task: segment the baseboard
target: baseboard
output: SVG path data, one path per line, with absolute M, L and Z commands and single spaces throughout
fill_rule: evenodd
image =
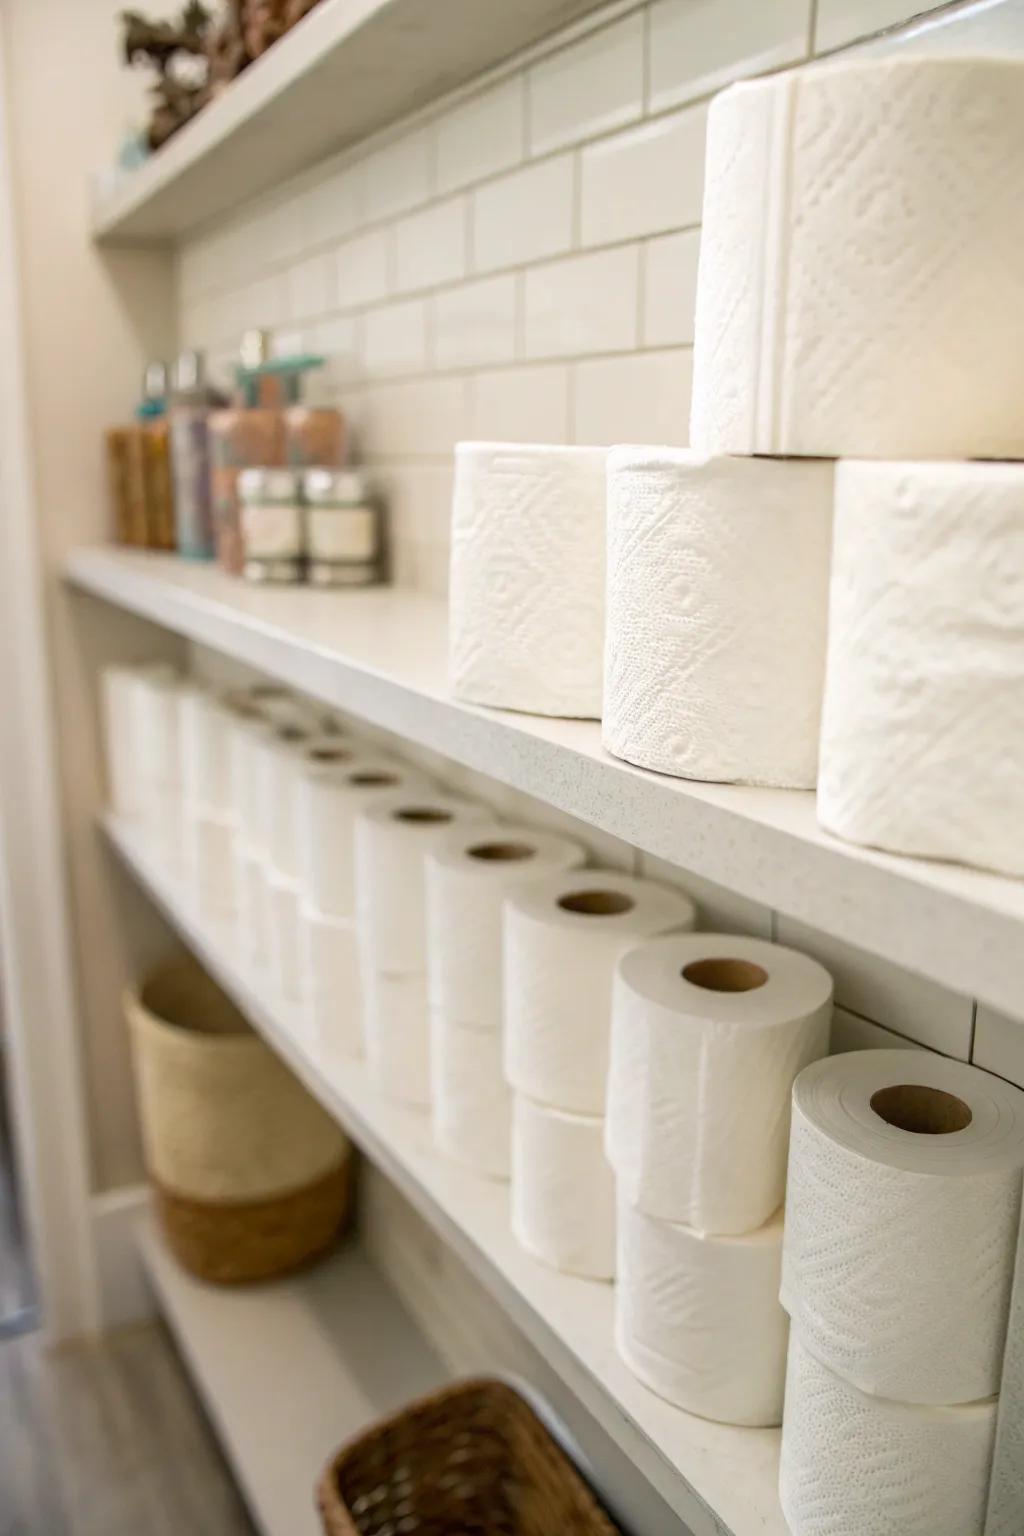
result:
M 149 1206 L 150 1198 L 148 1186 L 139 1184 L 119 1188 L 92 1197 L 90 1208 L 98 1281 L 100 1328 L 106 1330 L 153 1317 L 156 1313 L 155 1301 L 138 1255 L 135 1236 L 139 1223 Z

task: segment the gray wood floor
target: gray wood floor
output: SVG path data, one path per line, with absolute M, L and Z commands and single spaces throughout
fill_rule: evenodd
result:
M 16 1196 L 11 1138 L 6 1120 L 6 1099 L 4 1077 L 4 1053 L 0 1045 L 0 1339 L 7 1331 L 32 1322 L 33 1282 L 29 1263 L 23 1240 Z
M 168 1336 L 160 1324 L 146 1324 L 108 1336 L 101 1344 L 47 1352 L 34 1332 L 0 1342 L 0 1536 L 257 1536 Z

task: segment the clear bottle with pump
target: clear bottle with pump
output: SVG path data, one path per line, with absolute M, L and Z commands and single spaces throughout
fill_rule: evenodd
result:
M 214 556 L 215 546 L 210 487 L 209 422 L 211 411 L 211 394 L 206 381 L 204 355 L 199 351 L 186 351 L 179 356 L 175 366 L 169 418 L 174 497 L 176 541 L 179 553 L 190 559 L 209 559 Z

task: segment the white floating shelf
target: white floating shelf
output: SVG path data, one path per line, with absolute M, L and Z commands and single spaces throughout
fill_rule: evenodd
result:
M 618 1359 L 613 1344 L 613 1293 L 611 1285 L 573 1278 L 546 1268 L 519 1248 L 510 1231 L 507 1186 L 481 1178 L 445 1160 L 434 1150 L 427 1114 L 386 1099 L 372 1088 L 363 1061 L 330 1056 L 305 1040 L 301 1007 L 280 997 L 268 975 L 249 966 L 240 958 L 229 920 L 214 925 L 199 916 L 193 898 L 178 876 L 166 869 L 136 832 L 108 816 L 103 825 L 114 848 L 173 924 L 192 951 L 301 1080 L 461 1258 L 597 1422 L 697 1536 L 788 1536 L 776 1493 L 779 1431 L 736 1428 L 706 1421 L 674 1409 L 639 1384 Z M 250 1337 L 244 1318 L 238 1325 L 239 1337 Z
M 94 201 L 93 232 L 97 239 L 122 243 L 170 240 L 272 188 L 289 177 L 454 88 L 597 7 L 599 0 L 390 0 L 321 0 L 321 4 L 261 57 L 139 169 L 126 174 Z
M 339 708 L 553 805 L 627 842 L 1012 1015 L 1019 1016 L 1024 995 L 1024 882 L 946 864 L 892 856 L 842 843 L 817 827 L 813 794 L 689 782 L 635 769 L 602 751 L 599 725 L 476 708 L 451 699 L 446 682 L 447 619 L 444 603 L 401 589 L 381 588 L 341 594 L 298 588 L 267 590 L 176 557 L 94 547 L 73 553 L 66 566 L 67 579 L 79 588 L 235 658 Z
M 234 1470 L 250 1510 L 264 1536 L 320 1536 L 322 1529 L 314 1504 L 314 1486 L 330 1455 L 345 1441 L 410 1399 L 438 1388 L 449 1376 L 377 1271 L 354 1247 L 344 1248 L 322 1264 L 293 1277 L 263 1285 L 225 1288 L 204 1284 L 184 1272 L 169 1253 L 154 1223 L 145 1221 L 139 1236 L 145 1269 Z

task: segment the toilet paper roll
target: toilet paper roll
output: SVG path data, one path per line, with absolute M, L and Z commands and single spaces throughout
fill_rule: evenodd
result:
M 236 838 L 234 856 L 235 871 L 234 886 L 236 901 L 236 931 L 240 950 L 250 963 L 266 964 L 271 944 L 268 878 L 265 862 L 260 855 Z
M 142 691 L 138 684 L 148 677 L 174 682 L 174 669 L 159 663 L 135 665 L 111 665 L 103 668 L 101 674 L 101 725 L 107 772 L 108 803 L 114 814 L 129 821 L 138 821 L 144 815 L 146 796 L 142 777 L 143 767 L 140 754 L 140 705 Z
M 236 900 L 234 884 L 236 864 L 234 845 L 234 829 L 232 823 L 216 817 L 197 814 L 190 807 L 185 816 L 186 866 L 196 899 L 204 915 L 223 915 L 233 911 Z
M 509 1178 L 511 1154 L 511 1095 L 504 1078 L 500 1034 L 492 1029 L 481 1029 L 454 1021 L 440 1010 L 431 1012 L 431 1065 L 433 1134 L 437 1146 L 450 1158 L 496 1180 Z
M 434 794 L 437 788 L 424 773 L 384 754 L 366 750 L 338 769 L 305 764 L 298 783 L 297 829 L 299 848 L 300 877 L 307 901 L 319 913 L 339 919 L 354 920 L 356 912 L 355 875 L 355 821 L 362 812 L 396 794 Z
M 804 1346 L 794 1328 L 790 1342 L 780 1467 L 780 1499 L 792 1536 L 973 1536 L 982 1536 L 996 1416 L 996 1399 L 955 1406 L 917 1406 L 864 1394 L 819 1363 Z
M 605 450 L 599 448 L 471 442 L 456 445 L 451 545 L 450 620 L 450 678 L 454 695 L 472 702 L 554 716 L 601 717 L 605 563 Z
M 183 864 L 183 822 L 179 722 L 180 704 L 194 686 L 171 672 L 143 670 L 137 674 L 132 685 L 132 709 L 136 733 L 135 758 L 140 788 L 141 826 L 161 856 L 174 866 Z
M 475 827 L 454 829 L 426 858 L 426 896 L 428 975 L 431 1007 L 461 1023 L 499 1031 L 502 1024 L 502 927 L 504 899 L 510 891 L 551 875 L 580 867 L 586 863 L 586 850 L 570 838 L 526 827 L 503 824 L 493 835 Z
M 382 1094 L 413 1105 L 426 1106 L 430 1104 L 430 1037 L 426 981 L 424 974 L 384 975 L 364 965 L 362 971 L 365 1047 L 371 1081 Z
M 357 918 L 369 966 L 385 974 L 426 974 L 427 960 L 424 859 L 429 851 L 453 828 L 471 825 L 494 826 L 495 815 L 487 808 L 461 796 L 415 789 L 389 797 L 359 814 L 356 820 L 355 850 Z
M 808 1350 L 861 1391 L 905 1402 L 933 1404 L 966 1402 L 998 1393 L 1020 1210 L 1024 1137 L 1024 1094 L 1007 1083 L 966 1064 L 926 1052 L 883 1050 L 850 1053 L 813 1063 L 794 1083 L 782 1300 Z
M 1024 539 L 1020 511 L 1024 495 L 1024 464 L 841 464 L 837 470 L 835 551 L 818 806 L 821 825 L 844 838 L 898 852 L 948 859 L 1024 876 L 1024 777 L 1019 770 L 1024 727 L 1024 662 L 1021 657 L 1021 616 L 1024 611 Z
M 301 867 L 298 820 L 300 779 L 306 766 L 337 769 L 356 760 L 356 749 L 338 734 L 321 734 L 308 727 L 289 724 L 274 729 L 260 740 L 257 776 L 257 819 L 263 830 L 263 845 L 268 863 L 279 875 L 296 882 L 301 879 Z
M 182 695 L 179 711 L 182 792 L 185 803 L 201 816 L 221 818 L 229 813 L 231 801 L 230 749 L 231 715 L 227 705 L 207 690 L 197 689 Z
M 266 886 L 268 903 L 267 909 L 269 922 L 269 953 L 271 969 L 277 988 L 288 997 L 297 997 L 301 990 L 301 893 L 297 884 L 272 872 L 268 874 Z
M 683 892 L 605 869 L 555 875 L 510 893 L 505 905 L 504 938 L 505 1076 L 517 1091 L 538 1102 L 593 1115 L 604 1115 L 608 1069 L 612 983 L 617 962 L 627 950 L 660 933 L 694 927 L 696 907 Z
M 559 1270 L 592 1279 L 611 1280 L 615 1273 L 615 1183 L 603 1151 L 603 1125 L 602 1118 L 549 1108 L 517 1094 L 513 1096 L 511 1222 L 515 1238 L 530 1254 Z
M 619 1269 L 616 1294 L 616 1342 L 619 1353 L 632 1372 L 661 1397 L 688 1412 L 729 1424 L 770 1427 L 781 1423 L 789 1323 L 778 1299 L 783 1230 L 782 1210 L 758 1230 L 738 1235 L 703 1235 L 688 1226 L 648 1216 L 621 1202 L 619 1208 Z
M 1024 163 L 1024 64 L 1010 57 L 908 57 L 852 60 L 732 86 L 710 106 L 697 300 L 690 443 L 703 452 L 895 458 L 1024 457 L 1024 422 L 1015 404 L 1024 392 L 1024 296 L 1018 256 L 1024 242 L 1024 206 L 1014 191 Z
M 731 1235 L 750 1231 L 764 1224 L 784 1200 L 792 1086 L 800 1070 L 828 1052 L 832 1005 L 832 979 L 817 962 L 792 950 L 759 939 L 701 933 L 664 937 L 632 950 L 620 961 L 614 983 L 605 1149 L 617 1175 L 619 1196 L 646 1213 L 707 1232 Z
M 354 923 L 332 919 L 304 904 L 301 916 L 302 975 L 301 990 L 306 1002 L 306 1015 L 309 1038 L 328 1055 L 359 1056 L 363 1055 L 363 1005 L 357 932 Z
M 632 763 L 682 777 L 792 788 L 815 787 L 825 660 L 832 519 L 833 465 L 824 462 L 704 456 L 690 450 L 622 448 L 612 451 L 608 466 L 608 593 L 603 742 L 608 751 Z

